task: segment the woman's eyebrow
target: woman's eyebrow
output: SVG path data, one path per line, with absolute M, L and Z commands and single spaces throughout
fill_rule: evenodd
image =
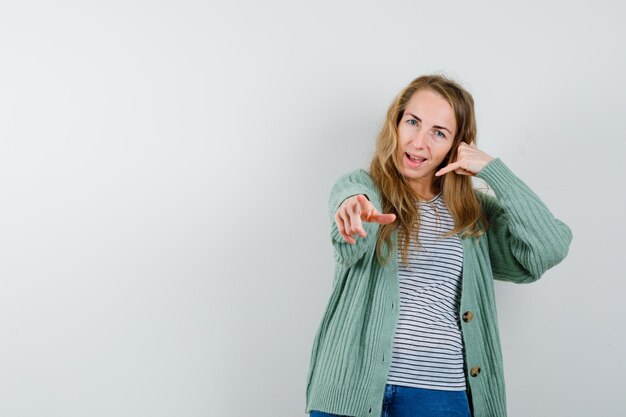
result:
M 438 126 L 436 125 L 432 127 L 434 127 L 439 129 L 443 129 L 447 130 L 451 135 L 453 133 L 447 128 L 442 126 Z M 420 123 L 422 120 L 420 118 L 413 114 L 409 112 L 406 113 L 417 119 Z

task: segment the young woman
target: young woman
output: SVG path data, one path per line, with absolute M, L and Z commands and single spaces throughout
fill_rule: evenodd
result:
M 355 170 L 340 177 L 330 193 L 331 236 L 336 264 L 333 290 L 313 344 L 306 391 L 306 410 L 311 416 L 398 417 L 421 416 L 506 417 L 505 389 L 493 286 L 493 279 L 529 284 L 566 257 L 572 237 L 569 227 L 553 216 L 541 200 L 498 159 L 476 148 L 476 127 L 473 97 L 457 83 L 437 74 L 414 79 L 393 101 L 378 139 L 370 170 Z M 493 190 L 495 197 L 472 188 L 471 176 L 482 178 Z

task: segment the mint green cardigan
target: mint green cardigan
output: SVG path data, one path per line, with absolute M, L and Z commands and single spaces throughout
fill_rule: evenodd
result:
M 335 273 L 332 294 L 314 339 L 306 387 L 306 413 L 315 410 L 341 415 L 360 417 L 380 417 L 386 380 L 389 369 L 395 328 L 398 317 L 399 290 L 397 272 L 397 230 L 392 233 L 393 249 L 392 260 L 387 266 L 380 266 L 374 253 L 379 224 L 363 222 L 368 237 L 358 239 L 353 246 L 343 240 L 334 221 L 334 215 L 344 199 L 357 194 L 365 194 L 376 208 L 382 213 L 379 191 L 366 170 L 356 170 L 340 177 L 332 188 L 329 204 L 331 235 L 335 259 Z M 495 193 L 496 198 L 479 191 L 475 191 L 489 221 L 488 232 L 479 238 L 462 238 L 463 256 L 462 291 L 459 315 L 472 311 L 473 319 L 461 322 L 468 391 L 475 417 L 506 417 L 506 404 L 502 357 L 493 284 L 493 279 L 523 283 L 535 282 L 543 273 L 563 260 L 568 252 L 573 235 L 568 226 L 554 217 L 544 203 L 497 157 L 488 163 L 476 176 L 483 179 Z

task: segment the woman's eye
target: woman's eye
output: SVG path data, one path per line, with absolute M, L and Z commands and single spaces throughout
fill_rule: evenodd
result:
M 439 136 L 437 137 L 444 138 L 445 138 L 445 134 L 443 134 L 443 132 L 439 130 L 437 130 L 436 133 Z
M 414 126 L 417 122 L 415 119 L 410 119 L 406 121 L 408 122 L 407 123 L 410 125 Z M 413 123 L 414 121 L 415 123 L 415 124 Z

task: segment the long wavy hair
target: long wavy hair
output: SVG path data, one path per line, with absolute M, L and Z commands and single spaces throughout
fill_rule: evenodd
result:
M 397 219 L 392 223 L 380 226 L 376 246 L 377 259 L 382 265 L 389 262 L 392 248 L 392 232 L 401 227 L 405 238 L 398 242 L 401 261 L 408 265 L 408 247 L 413 238 L 419 243 L 418 235 L 420 219 L 416 202 L 419 197 L 401 172 L 401 162 L 397 158 L 398 136 L 398 127 L 410 99 L 418 90 L 429 89 L 437 93 L 449 103 L 454 111 L 457 128 L 452 147 L 439 169 L 456 160 L 458 145 L 462 142 L 469 144 L 475 143 L 477 132 L 473 96 L 454 81 L 442 75 L 423 75 L 415 79 L 395 97 L 387 112 L 386 120 L 377 137 L 375 153 L 370 166 L 370 174 L 381 193 L 382 213 L 395 213 Z M 454 221 L 456 227 L 445 235 L 450 236 L 460 232 L 461 237 L 478 237 L 487 230 L 488 222 L 474 191 L 470 176 L 449 173 L 434 179 L 434 187 L 437 193 L 441 192 Z

